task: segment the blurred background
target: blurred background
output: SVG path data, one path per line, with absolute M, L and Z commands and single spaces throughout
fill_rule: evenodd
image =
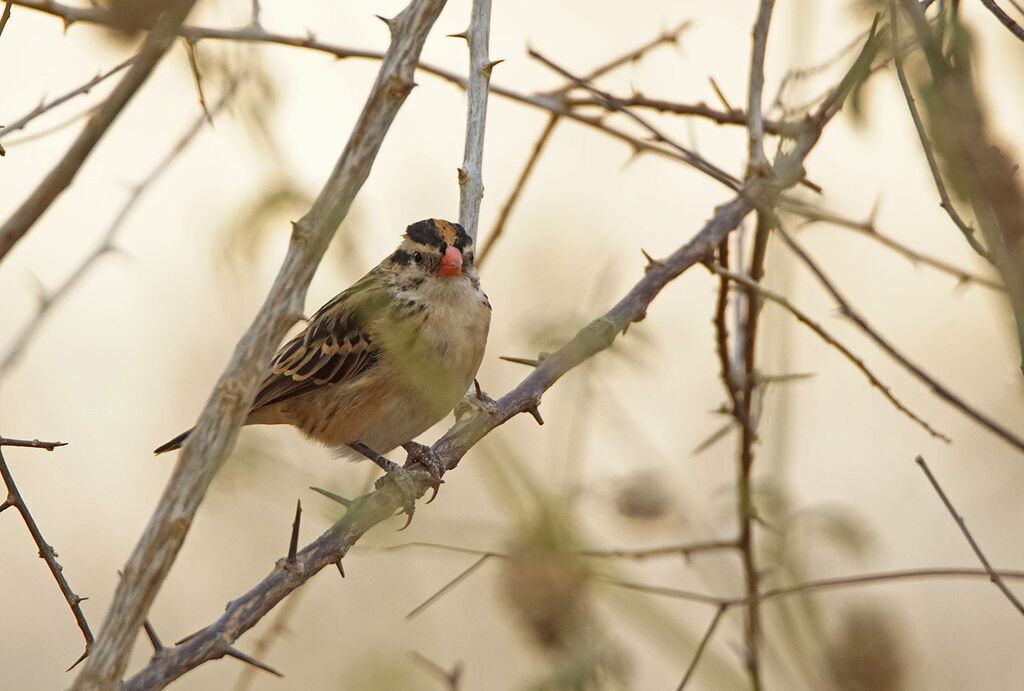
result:
M 204 665 L 174 684 L 181 689 L 371 688 L 375 689 L 676 688 L 716 607 L 613 585 L 607 579 L 730 597 L 743 595 L 742 564 L 736 551 L 631 558 L 579 556 L 584 550 L 636 550 L 735 537 L 737 432 L 696 450 L 727 422 L 712 323 L 718 280 L 697 266 L 669 285 L 627 335 L 561 380 L 543 399 L 543 428 L 526 415 L 513 419 L 478 444 L 403 533 L 399 517 L 372 530 L 345 558 L 346 579 L 327 569 L 294 594 L 237 644 L 285 674 L 282 681 L 228 659 Z M 121 568 L 147 521 L 176 460 L 151 449 L 191 425 L 274 279 L 294 221 L 305 212 L 343 147 L 379 65 L 287 46 L 201 41 L 196 52 L 209 107 L 235 82 L 232 98 L 143 191 L 107 251 L 49 312 L 20 356 L 0 373 L 0 433 L 70 442 L 53 453 L 5 447 L 12 474 L 98 633 Z M 936 440 L 886 402 L 852 365 L 775 305 L 765 306 L 759 363 L 764 374 L 814 374 L 766 389 L 753 475 L 759 561 L 766 589 L 815 579 L 903 569 L 980 566 L 913 459 L 925 457 L 996 568 L 1022 569 L 1024 457 L 928 392 L 843 319 L 812 277 L 772 240 L 765 284 L 789 297 L 859 356 L 904 404 L 954 441 Z M 480 384 L 495 398 L 515 386 L 529 371 L 498 356 L 533 357 L 556 348 L 622 297 L 644 272 L 642 250 L 663 257 L 692 237 L 731 191 L 665 156 L 641 155 L 594 128 L 561 121 L 480 272 L 495 312 Z M 898 580 L 772 600 L 763 606 L 766 689 L 1011 689 L 1024 677 L 1021 617 L 986 578 Z M 494 2 L 491 33 L 492 83 L 526 94 L 560 88 L 565 82 L 525 54 L 530 46 L 580 75 L 691 19 L 677 42 L 659 46 L 599 80 L 608 91 L 722 107 L 709 76 L 736 108 L 745 106 L 755 2 Z M 286 551 L 295 500 L 304 502 L 303 545 L 336 521 L 343 509 L 307 489 L 311 484 L 356 497 L 379 475 L 374 465 L 342 463 L 289 428 L 247 427 L 205 501 L 149 617 L 164 642 L 178 640 L 218 618 L 225 604 L 260 581 Z M 869 321 L 912 360 L 1010 430 L 1024 430 L 1024 405 L 1013 321 L 1001 293 L 916 263 L 845 227 L 792 222 L 800 240 Z M 173 48 L 61 197 L 0 266 L 0 358 L 37 311 L 39 296 L 61 285 L 103 239 L 130 196 L 202 114 L 186 49 Z M 824 191 L 804 197 L 974 274 L 992 276 L 942 211 L 893 70 L 881 69 L 829 127 L 807 162 L 807 176 Z M 406 224 L 425 217 L 456 217 L 466 95 L 453 84 L 421 72 L 363 188 L 310 287 L 308 314 L 364 273 L 395 247 Z M 73 679 L 63 671 L 81 653 L 81 635 L 17 514 L 0 516 L 0 664 L 7 689 L 62 688 Z M 0 39 L 0 122 L 7 124 L 131 56 L 139 39 L 15 6 Z M 780 104 L 794 110 L 831 88 L 852 61 L 876 8 L 872 4 L 778 2 L 768 39 L 766 103 L 771 105 L 790 71 L 822 65 L 803 78 L 787 80 Z M 1015 160 L 1024 160 L 1024 46 L 973 1 L 962 7 L 992 128 Z M 1 138 L 0 201 L 6 218 L 52 167 L 117 77 Z M 374 15 L 393 16 L 404 2 L 310 2 L 262 2 L 260 21 L 267 30 L 354 48 L 385 50 L 388 30 Z M 487 123 L 481 239 L 484 244 L 548 117 L 547 112 L 492 94 Z M 657 125 L 737 176 L 746 164 L 746 131 L 696 118 L 645 112 Z M 748 689 L 742 658 L 742 611 L 727 611 L 687 688 Z M 423 60 L 464 75 L 466 43 L 447 37 L 468 25 L 469 0 L 451 0 L 425 43 Z M 205 0 L 188 20 L 194 25 L 238 27 L 250 21 L 251 3 Z M 479 551 L 502 552 L 410 620 L 405 616 L 479 559 Z M 141 636 L 128 674 L 144 665 L 152 651 Z M 445 681 L 433 666 L 463 669 L 460 686 Z M 643 138 L 640 130 L 619 114 L 606 121 Z M 420 438 L 431 443 L 451 424 L 449 419 Z

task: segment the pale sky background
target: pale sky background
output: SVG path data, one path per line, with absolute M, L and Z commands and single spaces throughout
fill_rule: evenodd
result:
M 299 206 L 268 217 L 252 251 L 238 220 L 265 194 L 268 181 L 290 174 L 308 195 L 317 193 L 343 146 L 379 64 L 270 45 L 254 49 L 281 99 L 268 124 L 281 156 L 249 135 L 236 116 L 256 100 L 249 81 L 232 110 L 219 114 L 138 204 L 109 254 L 50 315 L 22 359 L 0 379 L 0 434 L 70 442 L 55 453 L 5 449 L 14 475 L 98 633 L 120 569 L 144 526 L 176 459 L 150 450 L 191 424 L 274 278 Z M 696 456 L 690 452 L 724 422 L 714 411 L 724 402 L 711 325 L 716 283 L 698 266 L 670 285 L 616 347 L 558 383 L 543 400 L 544 428 L 521 415 L 476 447 L 405 533 L 397 520 L 377 528 L 346 558 L 346 580 L 329 570 L 311 579 L 265 661 L 286 674 L 284 681 L 258 674 L 251 689 L 442 687 L 407 655 L 415 649 L 445 667 L 464 661 L 466 689 L 519 689 L 540 677 L 546 664 L 503 603 L 500 563 L 490 563 L 411 623 L 402 618 L 475 559 L 422 549 L 382 553 L 371 548 L 421 539 L 479 549 L 506 549 L 524 513 L 500 480 L 518 464 L 567 507 L 588 547 L 643 547 L 732 536 L 735 436 Z M 930 394 L 844 322 L 812 278 L 773 242 L 767 280 L 852 348 L 907 406 L 955 441 L 936 441 L 889 405 L 848 362 L 774 306 L 766 307 L 761 342 L 765 372 L 816 372 L 815 378 L 769 391 L 754 474 L 791 519 L 787 557 L 801 579 L 920 567 L 979 566 L 913 459 L 924 455 L 995 566 L 1022 569 L 1024 457 Z M 692 236 L 730 192 L 688 168 L 652 155 L 630 160 L 629 148 L 590 128 L 562 122 L 481 276 L 495 311 L 480 383 L 495 397 L 515 386 L 526 371 L 497 357 L 548 351 L 617 301 L 643 273 L 642 249 L 665 256 Z M 719 105 L 707 79 L 712 75 L 735 106 L 744 105 L 755 2 L 563 2 L 494 2 L 492 24 L 493 83 L 528 92 L 561 86 L 561 80 L 525 55 L 530 46 L 580 74 L 691 17 L 679 47 L 663 47 L 600 82 L 612 91 Z M 306 488 L 315 484 L 354 496 L 376 475 L 370 464 L 342 465 L 289 429 L 249 428 L 212 488 L 150 616 L 165 643 L 177 640 L 219 617 L 225 603 L 258 582 L 285 552 L 296 497 L 304 502 L 303 544 L 327 528 L 340 512 Z M 850 230 L 816 224 L 799 236 L 844 293 L 896 347 L 973 404 L 1013 430 L 1024 430 L 1024 399 L 1008 309 L 996 293 L 909 262 Z M 115 124 L 66 192 L 0 266 L 0 352 L 33 311 L 36 290 L 57 286 L 98 241 L 136 184 L 200 113 L 184 49 L 177 45 Z M 835 636 L 850 608 L 867 607 L 887 618 L 909 689 L 1012 689 L 1024 678 L 1021 618 L 988 581 L 910 581 L 830 592 L 815 599 L 825 635 Z M 308 292 L 310 313 L 390 252 L 407 223 L 430 216 L 456 217 L 465 108 L 462 91 L 421 73 L 358 199 Z M 830 126 L 806 166 L 827 207 L 861 220 L 878 204 L 878 229 L 921 251 L 978 273 L 986 271 L 941 210 L 892 70 L 871 79 L 859 124 L 845 111 Z M 9 689 L 63 688 L 73 679 L 62 671 L 81 653 L 81 635 L 17 515 L 0 516 L 0 668 Z M 0 41 L 0 122 L 8 122 L 124 59 L 131 48 L 107 41 L 99 30 L 16 7 Z M 594 586 L 605 634 L 629 661 L 629 689 L 674 689 L 714 608 Z M 786 69 L 824 62 L 871 24 L 869 12 L 855 3 L 778 2 L 766 60 L 769 104 Z M 973 1 L 963 11 L 977 32 L 979 71 L 995 128 L 1017 161 L 1023 161 L 1024 47 Z M 394 15 L 403 2 L 266 2 L 260 19 L 267 29 L 359 48 L 384 49 L 388 34 L 373 14 Z M 541 111 L 492 96 L 487 127 L 481 236 L 485 238 L 548 116 Z M 644 583 L 730 596 L 742 592 L 739 559 L 725 555 L 595 565 L 595 569 Z M 0 205 L 5 219 L 54 164 L 77 132 L 77 125 L 21 145 L 12 134 L 0 167 Z M 766 605 L 769 689 L 822 688 L 821 649 L 804 647 L 809 664 L 797 663 L 781 619 Z M 657 123 L 732 173 L 743 173 L 745 130 L 663 116 Z M 724 620 L 692 688 L 742 688 L 739 610 Z M 625 481 L 655 471 L 673 506 L 660 520 L 638 524 L 616 514 L 613 495 Z M 424 60 L 464 73 L 465 44 L 443 36 L 466 28 L 470 2 L 451 1 L 424 48 Z M 186 675 L 174 689 L 231 688 L 243 666 L 224 659 Z M 247 20 L 249 2 L 202 2 L 190 23 L 235 27 Z M 106 95 L 113 80 L 34 123 L 27 134 L 60 122 Z M 791 93 L 790 104 L 815 96 L 834 81 L 849 57 L 822 78 Z M 844 549 L 835 535 L 843 525 L 864 535 L 863 550 Z M 201 42 L 200 61 L 210 65 L 226 46 Z M 140 637 L 129 675 L 149 659 L 149 645 Z M 250 652 L 274 614 L 237 644 Z M 210 66 L 206 100 L 215 102 L 221 87 Z M 253 55 L 235 48 L 235 66 Z M 420 440 L 434 441 L 445 422 Z

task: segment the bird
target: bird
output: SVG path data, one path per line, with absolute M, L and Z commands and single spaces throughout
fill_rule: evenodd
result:
M 278 350 L 271 363 L 270 372 L 262 382 L 244 424 L 290 424 L 307 437 L 354 461 L 370 457 L 390 475 L 403 476 L 404 470 L 382 456 L 400 445 L 424 464 L 438 482 L 441 471 L 429 448 L 412 440 L 447 415 L 463 397 L 473 383 L 484 354 L 492 310 L 475 268 L 473 239 L 460 224 L 433 217 L 408 225 L 398 248 L 355 283 L 322 306 L 301 331 Z M 191 428 L 153 450 L 157 455 L 180 448 L 191 432 Z M 410 491 L 408 476 L 394 478 L 405 495 Z

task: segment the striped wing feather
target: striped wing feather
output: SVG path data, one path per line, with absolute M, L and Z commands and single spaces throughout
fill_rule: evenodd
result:
M 378 293 L 366 285 L 367 276 L 326 304 L 315 314 L 305 329 L 281 348 L 273 360 L 271 373 L 264 381 L 253 405 L 254 410 L 300 396 L 323 385 L 336 384 L 352 379 L 371 368 L 379 359 L 379 346 L 375 344 L 365 326 L 368 315 L 374 312 L 372 303 L 377 295 L 367 295 L 367 290 Z M 354 298 L 358 296 L 361 309 L 356 309 Z

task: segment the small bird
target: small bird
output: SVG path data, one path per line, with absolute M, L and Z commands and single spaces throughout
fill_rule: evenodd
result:
M 291 424 L 308 437 L 356 460 L 364 456 L 376 461 L 389 475 L 400 474 L 397 466 L 381 456 L 402 444 L 438 478 L 440 471 L 428 448 L 411 441 L 454 409 L 473 381 L 483 358 L 492 310 L 475 268 L 472 239 L 461 225 L 441 219 L 426 219 L 408 226 L 399 247 L 376 267 L 317 311 L 302 332 L 286 343 L 273 358 L 271 373 L 264 379 L 244 424 Z M 191 429 L 155 449 L 156 454 L 180 448 Z M 401 490 L 408 494 L 407 478 Z

